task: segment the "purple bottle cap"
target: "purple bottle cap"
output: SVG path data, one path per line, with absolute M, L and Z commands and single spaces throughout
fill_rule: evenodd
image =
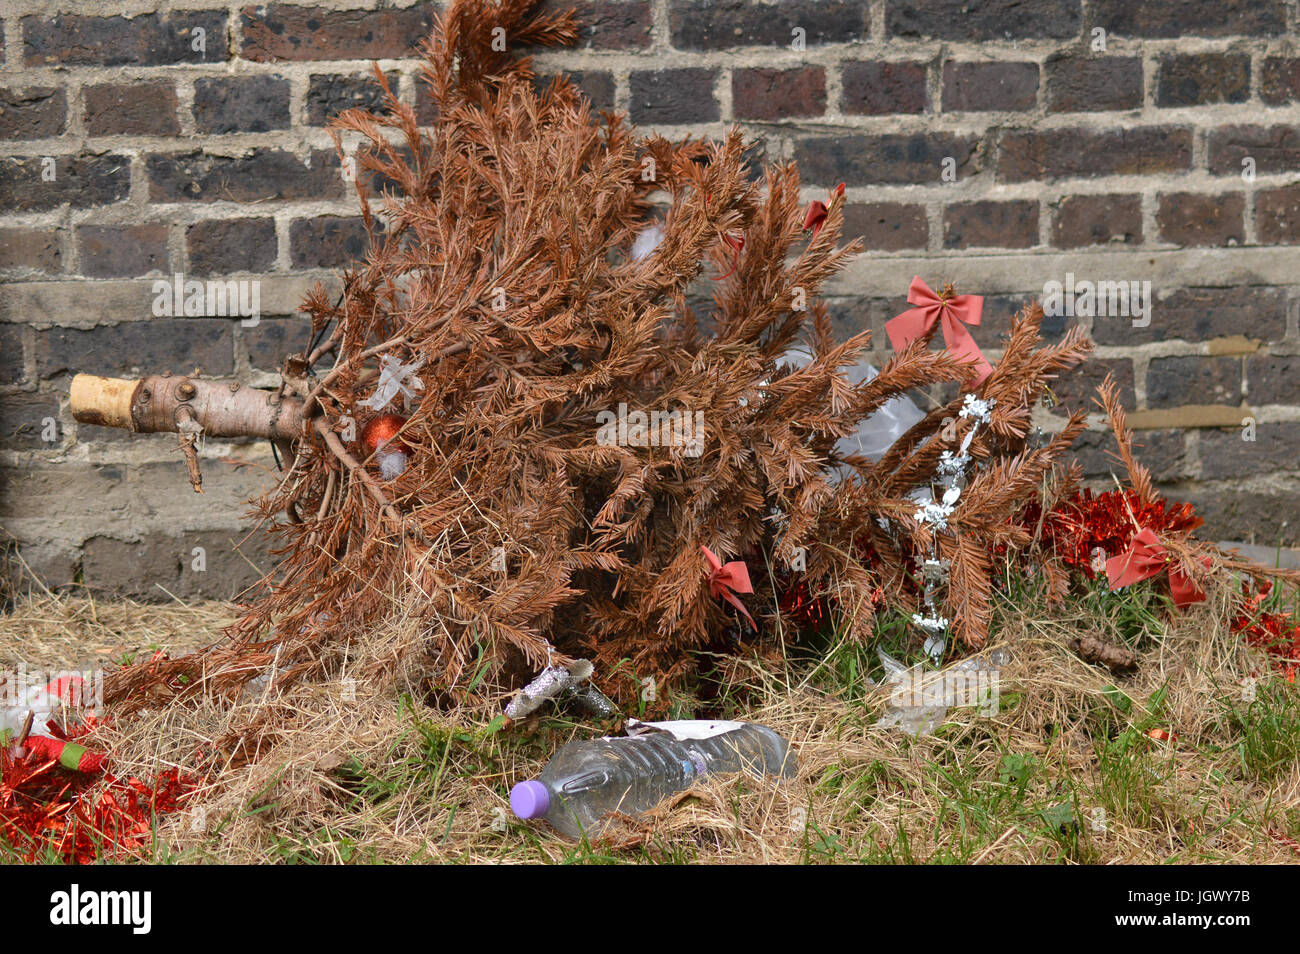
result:
M 536 780 L 530 780 L 519 783 L 511 789 L 510 800 L 512 809 L 517 816 L 522 819 L 530 819 L 544 816 L 549 809 L 550 799 L 550 794 L 546 785 Z

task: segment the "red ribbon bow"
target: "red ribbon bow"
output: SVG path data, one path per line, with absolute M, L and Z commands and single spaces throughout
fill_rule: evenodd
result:
M 963 295 L 941 298 L 917 275 L 909 287 L 908 302 L 917 306 L 897 316 L 886 323 L 886 331 L 895 350 L 900 352 L 940 321 L 946 348 L 956 357 L 974 363 L 978 374 L 973 384 L 980 385 L 993 370 L 965 326 L 977 326 L 981 323 L 983 296 Z
M 1150 529 L 1144 527 L 1133 537 L 1127 550 L 1123 553 L 1106 561 L 1106 570 L 1110 588 L 1114 590 L 1153 577 L 1168 566 L 1170 591 L 1176 605 L 1179 609 L 1207 598 L 1204 590 L 1185 574 L 1178 564 L 1171 562 L 1166 549 Z M 1209 559 L 1205 558 L 1204 562 L 1208 569 L 1211 564 Z
M 818 200 L 813 200 L 810 204 L 803 223 L 803 230 L 812 229 L 814 239 L 828 215 L 828 205 Z M 832 199 L 843 197 L 845 189 L 845 183 L 840 183 L 832 193 Z
M 719 559 L 707 546 L 700 545 L 711 569 L 708 581 L 711 593 L 714 598 L 722 598 L 741 612 L 757 632 L 757 627 L 751 615 L 735 593 L 754 593 L 746 564 L 742 561 L 733 561 L 723 565 Z

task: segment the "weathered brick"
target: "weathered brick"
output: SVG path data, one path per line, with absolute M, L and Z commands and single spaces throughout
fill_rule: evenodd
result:
M 718 71 L 711 69 L 689 67 L 650 71 L 633 71 L 630 76 L 630 117 L 635 124 L 674 124 L 715 121 L 719 118 L 719 108 L 712 91 Z
M 843 234 L 846 238 L 863 237 L 866 250 L 895 250 L 925 248 L 928 240 L 928 226 L 925 208 L 921 205 L 887 202 L 873 203 L 852 203 L 845 206 Z
M 1039 69 L 1037 63 L 995 62 L 958 63 L 949 61 L 944 64 L 942 78 L 942 107 L 944 111 L 1021 111 L 1031 109 L 1036 105 L 1039 78 Z
M 35 229 L 5 228 L 0 230 L 0 269 L 29 269 L 50 273 L 61 272 L 61 249 L 58 232 L 54 229 Z
M 57 87 L 0 88 L 0 140 L 31 140 L 55 137 L 62 133 L 66 125 L 67 107 L 65 90 Z
M 1199 440 L 1202 479 L 1216 479 L 1246 477 L 1274 471 L 1300 469 L 1300 423 L 1294 422 L 1256 424 L 1253 441 L 1244 439 L 1250 433 L 1241 428 L 1201 430 Z
M 142 276 L 150 272 L 169 273 L 169 262 L 167 242 L 168 230 L 165 224 L 143 224 L 127 226 L 108 226 L 84 225 L 77 228 L 77 241 L 80 252 L 81 274 L 97 278 L 128 277 Z
M 988 0 L 974 4 L 968 0 L 891 0 L 886 7 L 886 30 L 891 36 L 921 37 L 965 41 L 981 41 L 1011 39 L 1075 37 L 1079 34 L 1081 21 L 1081 3 L 1077 0 Z
M 88 86 L 83 89 L 84 121 L 88 134 L 95 136 L 118 135 L 175 135 L 180 131 L 177 114 L 178 102 L 174 83 L 168 80 L 142 81 L 137 82 Z
M 1235 356 L 1171 356 L 1153 358 L 1149 364 L 1146 385 L 1146 405 L 1152 409 L 1178 407 L 1185 405 L 1239 405 L 1242 398 L 1242 358 Z
M 1143 100 L 1143 69 L 1140 57 L 1108 56 L 1069 52 L 1056 54 L 1047 59 L 1045 83 L 1048 109 L 1053 112 L 1085 112 L 1139 109 Z
M 995 201 L 979 201 L 952 203 L 946 206 L 943 213 L 944 248 L 1002 247 L 1007 248 L 1028 248 L 1038 244 L 1038 202 L 1033 200 Z
M 238 75 L 195 80 L 193 113 L 197 130 L 202 133 L 219 134 L 239 132 L 265 132 L 278 129 L 287 129 L 290 125 L 290 82 L 280 76 L 264 75 Z
M 252 202 L 269 199 L 302 199 L 339 197 L 344 193 L 337 155 L 331 150 L 313 150 L 309 164 L 291 153 L 275 149 L 255 149 L 243 157 L 218 156 L 196 151 L 182 153 L 149 155 L 146 159 L 150 199 L 157 202 L 198 201 L 221 201 Z
M 36 360 L 39 377 L 48 378 L 63 373 L 85 372 L 94 374 L 127 376 L 171 370 L 180 373 L 191 373 L 196 367 L 209 374 L 230 374 L 233 370 L 233 348 L 232 327 L 238 321 L 218 318 L 153 318 L 98 326 L 91 329 L 52 328 L 38 333 L 36 340 Z M 148 309 L 153 298 L 147 287 L 141 286 L 141 310 Z
M 1149 469 L 1154 480 L 1158 482 L 1167 482 L 1185 479 L 1191 476 L 1184 431 L 1179 428 L 1136 431 L 1134 442 L 1136 454 L 1143 465 Z M 1108 477 L 1112 474 L 1123 477 L 1125 468 L 1112 457 L 1116 450 L 1114 433 L 1107 429 L 1102 431 L 1086 430 L 1072 446 L 1073 457 L 1083 469 L 1084 478 Z
M 573 8 L 578 24 L 578 47 L 602 50 L 629 50 L 644 49 L 650 45 L 652 20 L 651 4 L 646 0 L 560 0 L 547 0 L 538 9 L 544 12 L 558 12 Z
M 592 108 L 598 110 L 610 110 L 614 108 L 616 84 L 613 75 L 607 71 L 595 70 L 578 70 L 555 74 L 539 74 L 536 85 L 540 88 L 544 88 L 558 75 L 562 75 L 581 90 L 583 94 L 590 102 Z M 417 115 L 422 124 L 427 121 L 417 110 Z
M 239 328 L 239 334 L 247 354 L 250 365 L 256 369 L 269 372 L 279 371 L 286 356 L 291 353 L 303 353 L 311 340 L 311 323 L 309 319 L 297 317 L 271 318 L 263 317 L 255 326 Z
M 23 342 L 23 326 L 9 323 L 0 323 L 0 385 L 10 386 L 23 384 L 26 380 L 24 347 Z
M 732 80 L 733 115 L 738 119 L 773 120 L 791 117 L 814 117 L 824 112 L 826 105 L 825 72 L 820 66 L 785 70 L 760 68 L 735 70 Z
M 262 532 L 249 533 L 244 529 L 190 532 L 175 537 L 173 546 L 180 556 L 178 587 L 176 595 L 182 597 L 226 600 L 255 598 L 263 589 L 262 578 L 278 564 L 279 557 L 269 553 L 273 538 Z
M 763 46 L 789 49 L 796 36 L 795 29 L 802 29 L 807 46 L 860 41 L 869 34 L 866 5 L 850 0 L 788 0 L 776 5 L 745 0 L 673 0 L 670 9 L 671 44 L 680 49 L 724 49 L 737 46 Z
M 1287 355 L 1256 354 L 1249 357 L 1246 364 L 1249 397 L 1252 405 L 1268 405 L 1272 404 L 1295 405 L 1300 404 L 1300 355 Z
M 186 231 L 189 269 L 199 275 L 219 275 L 244 271 L 267 271 L 274 267 L 277 256 L 277 241 L 275 223 L 272 218 L 249 218 L 245 219 L 213 220 L 192 224 Z
M 1056 211 L 1052 225 L 1052 245 L 1058 248 L 1080 248 L 1088 246 L 1118 244 L 1128 245 L 1141 244 L 1143 237 L 1141 195 L 1076 195 L 1063 197 Z
M 344 110 L 358 108 L 379 114 L 387 114 L 387 110 L 382 88 L 372 74 L 352 75 L 314 74 L 310 76 L 306 102 L 308 125 L 323 126 Z M 393 95 L 400 95 L 400 75 L 394 72 L 385 74 Z
M 927 85 L 927 63 L 918 61 L 862 61 L 845 63 L 842 69 L 842 85 L 841 108 L 846 113 L 863 115 L 914 114 L 924 112 L 928 100 Z
M 1270 35 L 1283 33 L 1286 27 L 1285 0 L 1217 0 L 1213 3 L 1206 3 L 1202 0 L 1163 0 L 1153 3 L 1136 3 L 1131 0 L 1090 0 L 1087 27 L 1100 26 L 1109 33 L 1134 37 L 1177 38 L 1188 36 Z
M 255 62 L 294 61 L 330 59 L 353 59 L 364 60 L 398 58 L 416 55 L 418 44 L 429 36 L 436 5 L 430 2 L 421 2 L 409 7 L 368 10 L 335 10 L 319 7 L 274 4 L 244 7 L 241 13 L 242 57 Z
M 1074 177 L 1088 178 L 1105 175 L 1156 174 L 1190 170 L 1192 153 L 1192 133 L 1188 127 L 1157 126 L 1121 129 L 1096 129 L 1084 127 L 1066 129 L 1007 131 L 999 140 L 998 176 L 1001 180 L 1011 182 L 1050 180 Z
M 979 141 L 976 137 L 943 132 L 904 134 L 815 136 L 796 140 L 794 153 L 804 181 L 809 184 L 833 185 L 841 181 L 851 185 L 936 183 L 942 180 L 944 159 L 954 160 L 958 180 L 964 180 L 979 171 L 978 154 Z
M 1256 198 L 1256 225 L 1259 241 L 1268 244 L 1300 244 L 1300 186 L 1291 186 L 1283 188 L 1259 191 Z
M 1181 340 L 1196 342 L 1237 335 L 1263 341 L 1277 341 L 1285 336 L 1287 305 L 1285 289 L 1255 286 L 1234 286 L 1226 288 L 1180 288 L 1161 294 L 1155 291 L 1151 307 L 1151 323 L 1145 328 L 1133 327 L 1129 321 L 1094 319 L 1092 335 L 1099 345 L 1135 345 L 1154 341 Z
M 1121 404 L 1126 410 L 1133 410 L 1136 406 L 1133 365 L 1129 358 L 1093 358 L 1063 373 L 1052 386 L 1057 402 L 1050 412 L 1055 416 L 1064 418 L 1076 410 L 1095 411 L 1094 398 L 1098 395 L 1096 390 L 1110 374 L 1118 385 Z
M 1257 173 L 1291 173 L 1300 167 L 1300 125 L 1259 126 L 1255 125 L 1237 125 L 1214 128 L 1209 131 L 1207 156 L 1209 171 L 1221 175 L 1240 175 L 1243 170 L 1243 159 L 1252 159 Z
M 1283 105 L 1300 100 L 1300 57 L 1268 57 L 1264 62 L 1260 75 L 1260 99 L 1268 105 Z
M 23 17 L 24 62 L 29 66 L 56 64 L 82 66 L 153 66 L 170 64 L 223 62 L 229 58 L 226 39 L 227 14 L 220 10 L 186 10 L 162 14 L 148 13 L 132 17 L 67 15 Z
M 93 536 L 84 543 L 82 562 L 83 583 L 89 588 L 131 597 L 157 600 L 179 588 L 182 549 L 175 538 L 160 533 L 146 534 L 139 542 L 126 542 L 102 535 Z
M 1193 193 L 1162 194 L 1158 196 L 1157 223 L 1162 240 L 1185 246 L 1216 246 L 1242 243 L 1244 239 L 1244 223 L 1245 197 L 1243 193 L 1212 195 Z
M 130 158 L 123 154 L 43 157 L 39 156 L 9 156 L 0 161 L 0 210 L 19 212 L 45 211 L 67 204 L 74 208 L 87 208 L 111 204 L 126 199 L 130 190 Z
M 1155 102 L 1158 107 L 1178 107 L 1222 103 L 1243 103 L 1250 97 L 1250 56 L 1243 54 L 1199 53 L 1166 55 L 1160 58 Z
M 1198 538 L 1236 541 L 1266 545 L 1271 549 L 1277 545 L 1292 546 L 1300 541 L 1300 527 L 1295 518 L 1295 496 L 1289 492 L 1273 493 L 1242 490 L 1237 483 L 1229 483 L 1224 486 L 1204 489 L 1179 490 L 1178 497 L 1192 504 L 1196 512 L 1206 522 L 1197 531 Z
M 290 252 L 294 268 L 335 267 L 355 262 L 363 258 L 370 246 L 362 218 L 325 216 L 316 218 L 295 220 L 290 226 Z
M 0 447 L 15 450 L 54 449 L 62 443 L 64 435 L 57 395 L 52 392 L 18 392 L 0 396 Z

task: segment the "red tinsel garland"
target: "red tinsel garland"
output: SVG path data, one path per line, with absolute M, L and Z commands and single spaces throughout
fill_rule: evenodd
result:
M 1145 504 L 1133 490 L 1109 491 L 1095 495 L 1085 488 L 1049 514 L 1043 523 L 1043 543 L 1068 566 L 1082 569 L 1091 578 L 1105 571 L 1093 566 L 1093 550 L 1101 549 L 1107 557 L 1114 557 L 1125 550 L 1139 529 L 1146 528 L 1157 534 L 1174 534 L 1192 531 L 1203 523 L 1189 503 L 1174 504 L 1162 499 Z M 1020 523 L 1031 530 L 1037 523 L 1042 512 L 1035 503 L 1026 512 Z
M 1247 584 L 1243 584 L 1244 603 L 1239 614 L 1232 624 L 1232 631 L 1243 635 L 1247 644 L 1265 650 L 1273 660 L 1274 665 L 1287 681 L 1294 683 L 1300 666 L 1300 627 L 1290 613 L 1262 612 L 1262 604 L 1271 591 L 1271 583 L 1265 583 L 1253 594 Z

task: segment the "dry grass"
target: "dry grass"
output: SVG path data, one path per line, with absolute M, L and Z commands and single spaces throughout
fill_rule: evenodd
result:
M 156 860 L 191 862 L 491 861 L 908 862 L 1018 863 L 1300 862 L 1285 838 L 1300 838 L 1300 707 L 1295 686 L 1265 676 L 1249 706 L 1243 699 L 1243 678 L 1268 670 L 1223 627 L 1226 595 L 1166 622 L 1147 591 L 1085 595 L 1050 613 L 1031 590 L 1001 600 L 994 632 L 1013 657 L 1001 674 L 1001 709 L 991 718 L 969 708 L 952 709 L 935 736 L 918 739 L 875 727 L 888 693 L 865 682 L 876 661 L 865 648 L 839 643 L 802 658 L 721 660 L 710 712 L 769 724 L 796 743 L 799 776 L 784 784 L 721 777 L 620 826 L 595 845 L 575 845 L 509 815 L 507 794 L 513 782 L 535 775 L 558 744 L 594 731 L 554 716 L 500 731 L 492 721 L 504 700 L 483 692 L 472 704 L 441 710 L 421 686 L 375 687 L 358 678 L 352 699 L 347 674 L 404 639 L 381 633 L 334 682 L 251 692 L 233 706 L 214 701 L 142 713 L 102 729 L 102 741 L 123 769 L 140 775 L 174 765 L 194 770 L 200 750 L 219 754 L 189 812 L 159 819 Z M 159 646 L 180 653 L 213 640 L 233 610 L 225 604 L 153 606 L 42 595 L 21 599 L 0 622 L 5 657 L 45 667 L 107 660 Z M 1122 679 L 1077 658 L 1064 644 L 1082 631 L 1127 643 L 1140 653 L 1138 673 Z M 274 726 L 255 758 L 219 747 L 231 731 L 262 720 Z M 674 717 L 693 715 L 694 699 L 674 699 Z M 1176 737 L 1168 744 L 1147 736 L 1160 728 Z

